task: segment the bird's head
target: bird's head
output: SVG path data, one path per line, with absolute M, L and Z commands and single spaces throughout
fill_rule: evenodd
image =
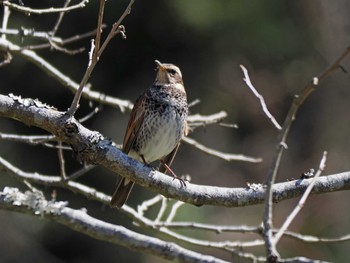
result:
M 155 61 L 157 65 L 157 74 L 155 82 L 158 85 L 175 84 L 177 88 L 184 90 L 183 86 L 183 82 L 182 75 L 180 69 L 176 66 L 172 64 L 162 63 L 157 60 L 155 60 Z

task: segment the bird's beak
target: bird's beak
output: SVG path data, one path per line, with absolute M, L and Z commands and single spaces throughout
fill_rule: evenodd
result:
M 156 60 L 155 61 L 156 65 L 157 63 L 157 69 L 164 71 L 165 70 L 164 66 L 160 61 Z

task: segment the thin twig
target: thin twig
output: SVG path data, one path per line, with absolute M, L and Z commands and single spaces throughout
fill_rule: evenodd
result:
M 59 27 L 60 26 L 64 16 L 66 12 L 65 11 L 61 11 L 63 12 L 60 12 L 57 20 L 53 28 L 50 33 L 53 37 L 57 32 Z M 67 8 L 71 1 L 72 0 L 66 0 L 64 4 L 63 8 Z
M 80 53 L 84 51 L 85 49 L 85 47 L 74 49 L 70 49 L 62 47 L 61 46 L 56 44 L 56 43 L 49 40 L 50 47 L 53 49 L 69 55 L 75 55 Z
M 201 102 L 200 99 L 196 99 L 188 103 L 188 107 L 190 108 L 200 103 Z
M 9 18 L 11 13 L 10 9 L 6 6 L 4 6 L 3 13 L 2 28 L 1 27 L 2 31 L 3 31 L 7 30 Z M 6 34 L 2 34 L 1 38 L 5 40 L 6 40 Z
M 276 246 L 278 242 L 290 225 L 294 219 L 303 207 L 315 184 L 317 179 L 325 169 L 327 157 L 327 152 L 325 151 L 321 160 L 318 171 L 317 172 L 301 198 L 297 205 L 291 213 L 287 218 L 279 230 L 274 237 L 273 240 Z
M 185 204 L 185 203 L 180 201 L 176 201 L 172 206 L 171 210 L 165 222 L 165 223 L 169 223 L 172 222 L 175 217 L 178 210 L 181 206 Z
M 182 140 L 186 143 L 202 151 L 207 154 L 220 158 L 226 161 L 243 161 L 248 162 L 257 163 L 262 161 L 262 158 L 256 158 L 247 156 L 240 154 L 225 153 L 208 147 L 204 145 L 189 137 L 184 137 Z
M 130 0 L 129 4 L 124 12 L 117 22 L 113 24 L 112 28 L 101 47 L 99 51 L 98 57 L 100 57 L 112 38 L 113 38 L 118 34 L 120 33 L 125 34 L 125 30 L 124 26 L 121 25 L 122 21 L 126 18 L 125 17 L 131 13 L 131 9 L 134 2 L 134 0 Z M 124 36 L 125 38 L 125 35 Z
M 196 238 L 189 237 L 182 234 L 177 233 L 168 229 L 162 226 L 159 230 L 160 232 L 168 235 L 180 241 L 183 241 L 193 245 L 197 245 L 199 246 L 216 248 L 225 250 L 228 248 L 249 248 L 262 246 L 264 245 L 264 241 L 260 239 L 256 239 L 251 241 L 211 241 L 203 240 Z
M 160 222 L 160 221 L 164 215 L 167 207 L 168 201 L 168 199 L 161 195 L 158 195 L 162 197 L 161 207 L 160 208 L 158 213 L 157 216 L 154 221 L 155 223 Z
M 72 150 L 71 147 L 65 146 L 63 146 L 55 145 L 47 142 L 55 142 L 58 140 L 56 136 L 50 135 L 32 135 L 26 136 L 28 135 L 9 134 L 1 133 L 0 131 L 0 139 L 10 141 L 24 143 L 31 145 L 41 145 L 50 148 L 66 150 Z
M 249 233 L 260 234 L 262 230 L 261 227 L 256 226 L 236 225 L 228 225 L 206 224 L 194 222 L 183 222 L 179 221 L 175 222 L 170 222 L 168 223 L 159 221 L 155 221 L 152 227 L 163 227 L 177 229 L 183 229 L 181 228 L 187 229 L 192 228 L 190 229 L 210 231 L 214 232 L 218 234 L 225 232 L 240 233 Z M 333 243 L 350 241 L 350 234 L 332 238 L 324 237 L 318 237 L 309 235 L 305 235 L 289 231 L 284 231 L 284 236 L 298 240 L 303 242 L 312 243 Z M 277 233 L 280 229 L 273 229 L 273 234 Z
M 20 142 L 22 142 L 35 145 L 50 141 L 57 141 L 56 136 L 52 135 L 32 135 L 26 136 L 28 135 L 9 134 L 1 133 L 0 131 L 0 139 L 5 140 Z
M 269 256 L 274 257 L 277 252 L 275 247 L 272 241 L 273 237 L 272 232 L 272 203 L 273 205 L 272 187 L 276 179 L 284 149 L 287 147 L 286 141 L 292 124 L 300 107 L 306 99 L 315 89 L 320 83 L 323 80 L 331 74 L 336 69 L 340 68 L 340 63 L 349 55 L 350 51 L 350 47 L 347 47 L 343 53 L 328 67 L 317 77 L 313 78 L 302 90 L 299 95 L 295 96 L 278 137 L 278 141 L 279 145 L 272 162 L 267 182 L 266 199 L 264 215 L 263 221 L 264 227 L 264 236 L 266 251 Z
M 157 195 L 152 198 L 148 200 L 143 201 L 140 205 L 137 206 L 137 213 L 142 216 L 144 215 L 145 211 L 147 211 L 149 208 L 150 207 L 154 205 L 163 199 L 164 198 L 160 195 Z
M 68 7 L 60 8 L 54 8 L 52 7 L 44 9 L 35 9 L 27 7 L 26 7 L 12 3 L 9 1 L 5 1 L 4 0 L 3 5 L 8 7 L 16 11 L 23 12 L 27 14 L 48 14 L 55 13 L 66 12 L 81 8 L 84 8 L 89 1 L 90 0 L 83 0 L 79 3 Z
M 220 233 L 226 232 L 247 233 L 254 233 L 258 234 L 262 231 L 260 227 L 253 226 L 237 225 L 215 225 L 207 224 L 192 222 L 155 222 L 155 226 L 159 227 L 176 228 L 190 228 L 199 230 L 212 231 L 219 234 Z
M 66 174 L 65 165 L 65 161 L 62 148 L 62 143 L 60 140 L 58 143 L 59 146 L 58 151 L 59 166 L 60 168 L 60 174 L 62 178 L 62 180 L 64 180 L 65 181 L 67 177 Z
M 94 59 L 97 61 L 99 59 L 98 54 L 98 52 L 100 48 L 100 44 L 101 40 L 103 20 L 104 10 L 106 0 L 100 0 L 99 10 L 98 17 L 97 31 L 96 34 L 95 43 L 96 53 L 95 51 L 93 55 L 96 57 Z
M 286 231 L 284 234 L 285 236 L 296 239 L 300 241 L 306 242 L 309 243 L 329 243 L 346 242 L 350 241 L 350 234 L 348 234 L 341 236 L 332 238 L 324 237 L 319 237 L 308 235 L 304 235 L 302 234 L 289 231 Z
M 81 52 L 86 49 L 84 47 L 72 50 L 67 49 L 62 47 L 64 44 L 64 40 L 63 40 L 59 37 L 55 37 L 51 35 L 51 32 L 42 32 L 34 31 L 33 29 L 29 29 L 21 28 L 20 30 L 14 29 L 0 29 L 0 33 L 2 33 L 8 35 L 15 35 L 21 37 L 21 38 L 26 37 L 30 37 L 47 40 L 48 43 L 33 45 L 23 46 L 19 48 L 22 49 L 26 49 L 33 50 L 38 49 L 51 48 L 62 52 L 70 55 L 74 55 Z
M 220 112 L 209 115 L 205 115 L 195 114 L 188 116 L 187 121 L 188 122 L 190 127 L 192 130 L 196 128 L 197 127 L 205 126 L 209 124 L 218 123 L 222 121 L 223 119 L 227 117 L 227 112 L 223 111 L 220 111 Z
M 70 175 L 66 176 L 66 181 L 73 181 L 85 174 L 89 171 L 96 167 L 95 165 L 84 165 L 84 167 L 79 170 L 75 172 Z
M 90 113 L 83 117 L 79 119 L 80 124 L 81 123 L 85 123 L 84 122 L 90 119 L 95 115 L 100 112 L 101 108 L 100 106 L 96 106 L 98 107 L 94 107 L 93 111 L 90 112 Z
M 82 34 L 80 34 L 63 39 L 61 44 L 64 45 L 71 43 L 87 38 L 91 37 L 96 35 L 97 29 L 93 29 L 95 30 L 92 30 Z M 103 30 L 106 26 L 104 23 L 102 26 L 102 28 Z
M 28 49 L 32 50 L 37 49 L 51 48 L 53 43 L 57 45 L 63 46 L 68 44 L 82 40 L 86 38 L 90 38 L 91 36 L 95 36 L 97 31 L 96 29 L 89 31 L 88 32 L 76 35 L 63 39 L 60 37 L 55 36 L 51 36 L 50 33 L 46 32 L 34 31 L 33 29 L 29 29 L 21 28 L 20 30 L 16 29 L 0 29 L 0 33 L 2 34 L 9 35 L 13 35 L 21 37 L 30 37 L 48 40 L 49 43 L 45 43 L 41 44 L 24 46 L 20 47 L 20 49 Z M 106 25 L 102 25 L 102 29 L 106 27 Z
M 7 30 L 9 18 L 11 13 L 10 9 L 6 6 L 4 6 L 3 10 L 3 14 L 2 25 L 0 30 L 2 31 L 6 31 Z M 3 59 L 0 63 L 0 67 L 4 66 L 10 63 L 12 59 L 12 56 L 8 50 L 1 52 L 3 57 Z M 3 34 L 2 32 L 1 39 L 6 40 L 6 34 Z
M 251 82 L 248 72 L 248 70 L 242 65 L 240 65 L 240 67 L 244 75 L 244 77 L 243 79 L 246 84 L 248 87 L 259 100 L 263 111 L 267 117 L 275 127 L 279 130 L 283 129 L 274 117 L 269 111 L 266 104 L 264 99 L 262 95 L 258 93 L 258 92 L 255 88 Z
M 88 62 L 88 68 L 91 67 L 92 63 L 94 63 L 95 58 L 94 57 L 95 49 L 96 51 L 95 44 L 95 40 L 93 39 L 90 41 L 91 45 L 90 50 L 88 54 L 89 59 Z
M 30 37 L 38 39 L 50 40 L 51 41 L 59 44 L 62 43 L 62 39 L 59 37 L 51 36 L 49 32 L 36 31 L 33 29 L 28 29 L 23 27 L 20 29 L 0 29 L 0 33 L 7 35 L 17 36 L 22 38 L 25 37 Z
M 223 127 L 230 128 L 238 129 L 240 127 L 236 124 L 226 123 L 220 122 L 222 123 L 218 123 L 218 125 Z

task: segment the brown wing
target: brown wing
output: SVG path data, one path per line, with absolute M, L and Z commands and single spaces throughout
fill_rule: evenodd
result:
M 132 147 L 138 134 L 144 119 L 144 103 L 146 98 L 146 94 L 144 93 L 136 101 L 131 113 L 125 134 L 123 142 L 123 152 L 128 154 Z M 126 201 L 135 183 L 123 177 L 120 181 L 114 193 L 110 202 L 110 207 L 122 207 Z
M 145 109 L 144 105 L 146 98 L 146 94 L 144 93 L 136 101 L 131 113 L 125 134 L 123 142 L 123 152 L 127 154 L 128 154 L 134 143 L 144 119 Z

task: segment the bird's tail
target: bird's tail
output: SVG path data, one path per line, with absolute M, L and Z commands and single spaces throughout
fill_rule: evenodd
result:
M 134 182 L 127 179 L 123 177 L 120 181 L 114 193 L 110 202 L 110 206 L 112 207 L 116 207 L 121 208 L 127 200 L 130 193 L 133 187 L 134 183 Z

